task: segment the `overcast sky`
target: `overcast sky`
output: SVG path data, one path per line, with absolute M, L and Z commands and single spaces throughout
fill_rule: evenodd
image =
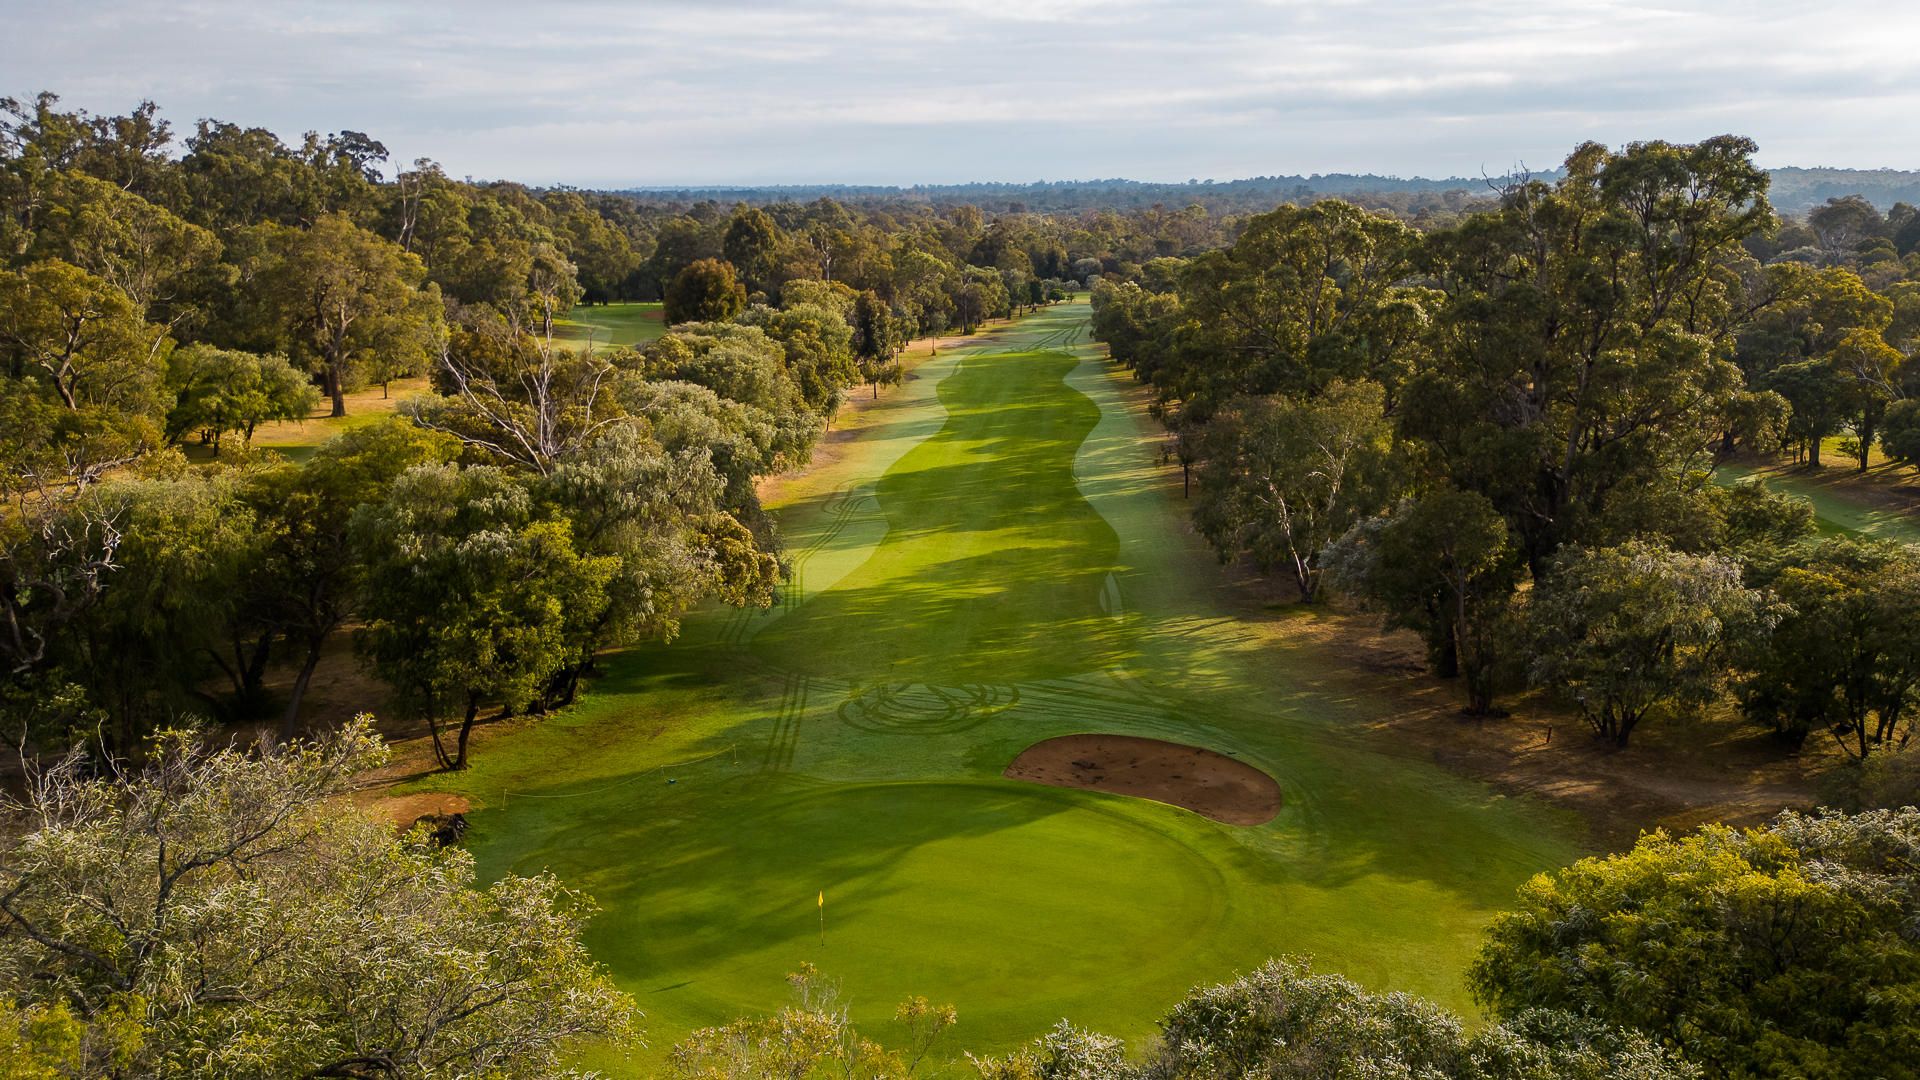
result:
M 397 161 L 430 155 L 455 175 L 589 186 L 826 182 L 895 183 L 1124 177 L 1157 180 L 1343 171 L 1435 176 L 1552 167 L 1579 140 L 1690 139 L 1731 131 L 1758 139 L 1764 164 L 1920 168 L 1920 4 L 1910 0 L 1679 0 L 1666 4 L 1589 0 L 1443 2 L 1230 0 L 1181 4 L 1148 0 L 820 0 L 808 2 L 367 2 L 248 0 L 0 0 L 0 96 L 54 89 L 72 106 L 115 112 L 152 97 L 183 135 L 207 115 L 296 137 L 305 130 L 360 129 L 387 143 Z

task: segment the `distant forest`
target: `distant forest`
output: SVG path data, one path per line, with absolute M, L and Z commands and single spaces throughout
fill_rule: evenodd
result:
M 624 189 L 618 192 L 647 202 L 688 203 L 711 200 L 724 204 L 802 202 L 827 197 L 846 202 L 910 201 L 939 205 L 969 205 L 1016 212 L 1066 212 L 1102 208 L 1120 209 L 1199 204 L 1212 212 L 1261 212 L 1278 203 L 1304 204 L 1335 196 L 1366 206 L 1410 212 L 1452 210 L 1495 197 L 1511 176 L 1420 178 L 1340 173 L 1332 174 L 1267 176 L 1221 182 L 1192 180 L 1182 183 L 1158 183 L 1119 179 L 1017 183 L 977 183 L 914 186 L 798 185 L 686 188 Z M 1770 201 L 1780 212 L 1800 213 L 1839 197 L 1858 193 L 1884 211 L 1897 202 L 1920 203 L 1920 170 L 1805 168 L 1771 169 Z M 1550 182 L 1563 178 L 1560 169 L 1528 175 Z

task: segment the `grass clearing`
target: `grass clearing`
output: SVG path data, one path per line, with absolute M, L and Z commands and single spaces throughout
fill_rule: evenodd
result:
M 1820 530 L 1826 534 L 1848 534 L 1920 544 L 1920 484 L 1910 469 L 1888 463 L 1877 465 L 1864 474 L 1850 465 L 1839 467 L 1830 464 L 1817 470 L 1792 464 L 1744 461 L 1722 462 L 1714 472 L 1715 481 L 1730 484 L 1757 477 L 1770 489 L 1808 499 L 1812 503 Z
M 588 943 L 648 1013 L 649 1049 L 592 1063 L 616 1073 L 643 1073 L 688 1029 L 781 1004 L 784 974 L 804 959 L 843 981 L 856 1020 L 886 1038 L 893 1004 L 910 993 L 956 1003 L 962 1019 L 950 1049 L 1003 1050 L 1065 1017 L 1137 1040 L 1190 985 L 1225 978 L 1278 952 L 1302 952 L 1373 987 L 1409 990 L 1466 1008 L 1461 974 L 1484 922 L 1528 875 L 1578 855 L 1578 822 L 1418 761 L 1383 755 L 1362 731 L 1390 705 L 1361 693 L 1330 692 L 1273 661 L 1247 625 L 1222 610 L 1208 584 L 1209 558 L 1163 495 L 1151 432 L 1122 379 L 1087 342 L 1084 304 L 1049 309 L 924 362 L 901 391 L 873 405 L 830 462 L 781 485 L 774 505 L 797 572 L 774 610 L 697 612 L 679 642 L 619 655 L 575 710 L 485 744 L 471 770 L 410 785 L 467 796 L 477 808 L 469 838 L 485 876 L 551 869 L 602 904 Z M 1084 731 L 1164 739 L 1227 753 L 1273 776 L 1287 797 L 1272 822 L 1232 826 L 1156 801 L 1007 780 L 1001 770 L 1032 743 Z M 827 895 L 824 945 L 814 899 Z
M 574 307 L 564 319 L 555 320 L 555 338 L 568 345 L 623 346 L 641 345 L 661 337 L 666 331 L 662 302 L 617 302 L 612 304 L 589 306 L 583 305 Z

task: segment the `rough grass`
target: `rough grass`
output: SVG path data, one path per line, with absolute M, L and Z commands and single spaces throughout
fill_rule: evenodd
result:
M 589 944 L 648 1013 L 649 1048 L 592 1062 L 617 1073 L 644 1072 L 687 1030 L 783 1002 L 783 974 L 807 960 L 842 980 L 856 1019 L 885 1039 L 893 1004 L 910 993 L 956 1003 L 962 1020 L 949 1049 L 1001 1050 L 1066 1017 L 1138 1040 L 1190 985 L 1224 978 L 1277 952 L 1305 952 L 1373 987 L 1411 990 L 1465 1008 L 1461 972 L 1484 922 L 1529 874 L 1575 857 L 1578 823 L 1416 761 L 1382 755 L 1358 730 L 1381 717 L 1384 699 L 1326 690 L 1280 667 L 1204 587 L 1207 559 L 1156 484 L 1155 441 L 1120 380 L 1085 342 L 1085 306 L 1055 308 L 923 364 L 902 391 L 861 414 L 861 431 L 830 464 L 782 487 L 776 508 L 797 572 L 773 612 L 702 611 L 677 643 L 618 656 L 576 710 L 487 745 L 470 772 L 416 784 L 465 794 L 478 806 L 470 839 L 485 875 L 551 869 L 601 903 Z M 1278 818 L 1260 827 L 1231 827 L 1161 803 L 1008 781 L 999 773 L 1027 745 L 1084 730 L 1162 738 L 1228 752 L 1273 775 L 1289 796 Z M 815 896 L 827 895 L 823 945 Z
M 643 344 L 664 335 L 665 327 L 662 303 L 656 302 L 619 302 L 605 305 L 578 306 L 570 311 L 568 318 L 556 321 L 555 337 L 568 345 L 588 343 L 598 346 L 626 346 Z
M 346 394 L 345 401 L 347 416 L 331 417 L 332 401 L 323 396 L 305 419 L 265 423 L 256 430 L 251 443 L 252 449 L 275 452 L 296 460 L 306 460 L 323 443 L 355 427 L 374 422 L 392 414 L 405 399 L 428 390 L 428 381 L 424 376 L 394 380 L 388 387 L 374 385 Z M 200 459 L 211 457 L 204 448 L 189 446 L 189 458 Z M 228 436 L 232 446 L 240 446 L 240 437 L 236 434 Z

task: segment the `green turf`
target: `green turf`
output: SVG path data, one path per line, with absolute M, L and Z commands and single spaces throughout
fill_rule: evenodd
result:
M 596 346 L 645 344 L 663 335 L 665 331 L 662 303 L 656 302 L 618 302 L 606 305 L 578 306 L 570 311 L 567 318 L 555 321 L 555 336 L 566 343 L 575 344 L 591 341 Z
M 1715 481 L 1730 484 L 1757 477 L 1770 489 L 1805 498 L 1813 504 L 1817 526 L 1824 535 L 1851 534 L 1908 543 L 1920 543 L 1920 520 L 1911 512 L 1885 506 L 1849 487 L 1844 476 L 1816 476 L 1799 469 L 1759 466 L 1742 463 L 1724 463 L 1715 468 Z
M 1461 973 L 1485 920 L 1529 873 L 1575 857 L 1575 823 L 1412 760 L 1382 755 L 1352 729 L 1386 706 L 1321 668 L 1261 651 L 1249 626 L 1223 615 L 1204 590 L 1207 558 L 1165 495 L 1150 423 L 1127 404 L 1125 384 L 1086 343 L 1086 306 L 1057 307 L 921 366 L 900 393 L 848 421 L 860 429 L 838 460 L 805 476 L 775 506 L 797 573 L 772 612 L 698 612 L 679 642 L 618 657 L 577 709 L 482 748 L 470 772 L 426 782 L 479 800 L 470 839 L 485 875 L 551 869 L 601 903 L 588 943 L 646 1010 L 650 1044 L 630 1067 L 644 1068 L 689 1029 L 783 1002 L 782 975 L 807 959 L 842 980 L 857 1019 L 885 1038 L 892 1004 L 914 992 L 959 1006 L 956 1048 L 1001 1050 L 1067 1017 L 1138 1041 L 1190 985 L 1228 977 L 1277 952 L 1303 952 L 1374 987 L 1411 990 L 1466 1008 Z M 1158 803 L 1008 782 L 1000 769 L 1031 742 L 1075 731 L 1125 732 L 1191 742 L 1236 755 L 1274 774 L 1286 794 L 1280 817 L 1260 828 L 1231 827 Z M 814 900 L 826 892 L 825 944 Z

